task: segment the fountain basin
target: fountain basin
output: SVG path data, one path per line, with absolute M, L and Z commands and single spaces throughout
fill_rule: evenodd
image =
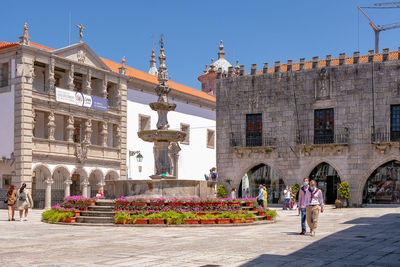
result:
M 164 102 L 154 102 L 149 104 L 152 109 L 152 110 L 156 111 L 161 110 L 174 111 L 176 107 L 176 104 L 172 103 Z
M 138 137 L 145 141 L 150 142 L 180 142 L 184 140 L 186 136 L 186 133 L 182 131 L 174 130 L 146 130 L 138 132 Z

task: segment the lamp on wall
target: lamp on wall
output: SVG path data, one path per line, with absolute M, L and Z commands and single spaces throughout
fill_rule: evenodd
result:
M 136 157 L 137 162 L 142 162 L 143 160 L 143 155 L 139 152 Z
M 129 150 L 129 176 L 131 173 L 131 168 L 130 159 L 131 157 L 136 155 L 136 159 L 138 163 L 142 162 L 144 157 L 143 156 L 140 151 L 133 151 Z M 141 172 L 141 171 L 142 170 L 138 171 Z

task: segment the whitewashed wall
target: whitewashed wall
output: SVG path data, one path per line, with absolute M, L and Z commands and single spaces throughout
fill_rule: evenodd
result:
M 12 91 L 0 93 L 0 126 L 1 124 L 0 131 L 0 138 L 1 142 L 0 149 L 0 157 L 10 158 L 11 153 L 14 151 L 14 85 L 10 85 Z
M 215 149 L 207 148 L 207 129 L 215 130 L 215 111 L 197 106 L 170 100 L 169 101 L 177 104 L 176 112 L 169 112 L 168 117 L 170 129 L 180 130 L 180 123 L 190 124 L 190 145 L 180 144 L 181 150 L 180 152 L 178 172 L 179 179 L 204 180 L 204 174 L 208 173 L 210 168 L 216 166 L 216 153 Z M 139 114 L 146 115 L 151 117 L 151 129 L 156 129 L 157 117 L 157 113 L 148 106 L 149 103 L 157 101 L 157 96 L 135 90 L 129 89 L 128 94 L 127 135 L 127 149 L 134 151 L 140 150 L 144 158 L 142 163 L 138 163 L 136 159 L 136 155 L 130 158 L 127 155 L 128 179 L 149 179 L 149 176 L 154 174 L 154 166 L 153 143 L 143 142 L 137 135 L 139 124 Z M 142 172 L 139 172 L 139 165 L 142 165 Z

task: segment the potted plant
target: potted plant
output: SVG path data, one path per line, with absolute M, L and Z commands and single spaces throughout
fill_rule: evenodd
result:
M 231 222 L 234 223 L 241 223 L 245 222 L 245 216 L 244 218 L 243 214 L 237 213 L 231 213 L 230 216 Z
M 199 199 L 191 198 L 193 199 L 186 200 L 185 202 L 186 206 L 191 207 L 200 207 L 201 205 L 201 203 Z
M 256 215 L 253 213 L 246 213 L 245 216 L 245 222 L 248 223 L 254 223 L 254 222 Z
M 115 216 L 114 220 L 115 218 L 115 224 L 129 224 L 130 220 L 130 214 L 128 212 L 120 211 L 121 212 L 116 212 Z
M 335 208 L 342 208 L 342 203 L 340 199 L 336 199 L 335 202 Z
M 161 207 L 165 205 L 165 198 L 156 198 L 154 199 L 150 199 L 150 206 L 153 207 Z
M 266 211 L 266 219 L 269 220 L 273 220 L 277 215 L 276 211 L 274 210 L 270 210 Z
M 173 198 L 174 199 L 170 199 L 168 202 L 168 206 L 175 207 L 182 207 L 183 205 L 183 201 L 181 199 Z
M 217 215 L 216 222 L 218 224 L 229 224 L 231 221 L 230 217 L 230 213 L 228 212 L 222 212 L 221 214 Z
M 147 201 L 143 198 L 134 198 L 136 199 L 132 199 L 131 206 L 133 207 L 137 207 L 142 208 L 147 206 Z
M 344 207 L 348 207 L 348 200 L 350 196 L 350 190 L 349 183 L 346 181 L 341 183 L 338 189 L 338 194 L 342 202 L 342 206 Z
M 147 224 L 148 222 L 147 218 L 146 220 L 146 215 L 143 213 L 138 213 L 140 214 L 131 215 L 131 223 L 134 224 Z
M 220 198 L 227 198 L 227 193 L 225 188 L 224 185 L 218 185 L 217 190 L 217 197 Z
M 151 224 L 163 224 L 165 223 L 164 214 L 160 212 L 156 212 L 151 214 L 146 217 L 148 220 L 150 225 Z
M 196 214 L 191 212 L 187 212 L 186 214 L 185 212 L 185 216 L 184 223 L 187 224 L 197 224 L 199 223 L 199 219 L 198 219 Z
M 264 207 L 260 207 L 258 211 L 258 216 L 266 216 L 266 212 L 268 209 Z
M 251 207 L 249 206 L 254 206 L 254 203 L 256 199 L 254 198 L 247 198 L 243 200 L 245 201 L 245 205 L 246 206 Z
M 166 220 L 167 224 L 182 224 L 184 223 L 185 215 L 182 213 L 180 213 L 172 211 L 168 211 L 164 213 Z
M 201 225 L 202 224 L 215 224 L 216 216 L 209 214 L 205 214 L 207 215 L 201 216 L 199 217 Z
M 74 213 L 70 211 L 71 212 L 66 212 L 62 214 L 63 220 L 64 222 L 69 223 L 76 223 L 76 217 L 74 217 Z

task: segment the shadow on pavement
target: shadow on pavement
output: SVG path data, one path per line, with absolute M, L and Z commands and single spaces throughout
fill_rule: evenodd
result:
M 400 266 L 400 213 L 393 213 L 378 217 L 364 217 L 345 222 L 345 224 L 356 224 L 356 225 L 342 231 L 333 234 L 319 240 L 297 251 L 285 256 L 279 255 L 264 254 L 242 265 L 243 267 L 258 266 L 298 266 L 303 265 L 308 267 L 313 266 L 365 266 L 369 265 L 380 266 Z M 286 233 L 290 235 L 293 233 Z

